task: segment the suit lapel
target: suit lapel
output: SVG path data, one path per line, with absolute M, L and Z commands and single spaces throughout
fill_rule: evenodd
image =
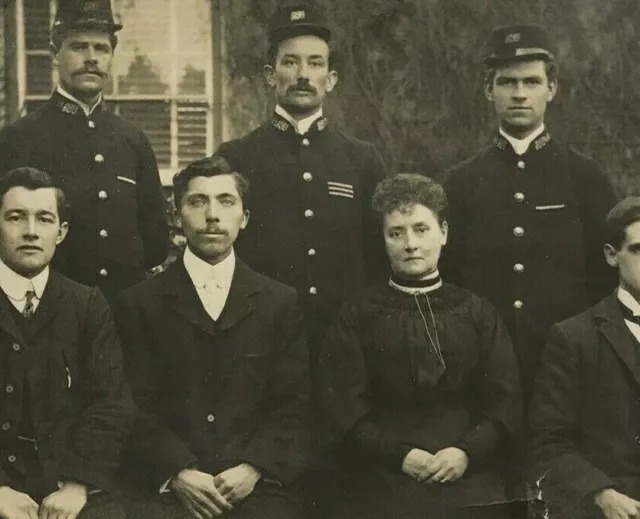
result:
M 236 258 L 236 265 L 227 301 L 223 310 L 218 320 L 218 329 L 223 330 L 228 329 L 234 326 L 254 310 L 255 304 L 251 296 L 261 290 L 263 285 L 262 279 L 242 261 Z
M 24 343 L 24 338 L 17 325 L 13 316 L 12 306 L 6 295 L 0 292 L 0 329 L 11 335 L 18 342 Z
M 206 312 L 200 300 L 196 290 L 184 266 L 184 262 L 179 258 L 165 271 L 164 288 L 165 296 L 173 310 L 194 326 L 214 336 L 217 330 L 225 330 L 235 325 L 253 311 L 254 304 L 250 296 L 260 291 L 263 284 L 261 278 L 240 260 L 236 258 L 236 265 L 228 297 L 224 308 L 216 323 Z
M 33 332 L 35 335 L 57 316 L 62 306 L 59 304 L 59 300 L 65 293 L 65 291 L 60 274 L 51 269 L 47 283 L 41 300 L 35 312 L 31 318 L 31 323 Z
M 192 281 L 187 272 L 181 257 L 170 265 L 166 271 L 165 281 L 164 285 L 165 295 L 168 299 L 168 303 L 173 309 L 178 314 L 192 325 L 211 335 L 215 335 L 216 331 L 216 323 L 207 313 L 202 304 Z
M 625 323 L 618 305 L 617 296 L 614 294 L 602 301 L 598 310 L 595 314 L 596 319 L 598 319 L 600 331 L 605 339 L 612 347 L 630 371 L 636 381 L 640 386 L 640 346 L 635 339 Z

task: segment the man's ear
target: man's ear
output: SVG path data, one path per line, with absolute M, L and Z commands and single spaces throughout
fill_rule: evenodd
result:
M 327 79 L 326 91 L 329 92 L 333 91 L 334 89 L 337 84 L 339 78 L 336 70 L 330 70 Z
M 484 91 L 486 99 L 492 103 L 494 99 L 493 94 L 493 84 L 488 82 L 486 82 L 484 87 Z
M 264 67 L 263 72 L 268 85 L 272 87 L 276 87 L 275 70 L 274 66 L 269 64 L 265 64 Z
M 440 226 L 443 237 L 442 242 L 442 246 L 446 245 L 448 237 L 448 223 L 445 219 Z
M 241 222 L 240 229 L 243 230 L 244 230 L 248 224 L 250 219 L 250 211 L 248 210 L 244 210 L 243 219 L 242 224 Z
M 57 239 L 56 237 L 56 245 L 58 245 L 62 243 L 62 242 L 66 237 L 68 233 L 69 226 L 68 222 L 61 222 L 59 227 Z
M 51 52 L 52 60 L 53 65 L 57 67 L 59 64 L 58 56 L 59 50 L 53 43 L 50 43 L 49 47 Z
M 552 101 L 556 94 L 558 89 L 558 83 L 556 79 L 555 79 L 551 81 L 550 80 L 549 85 L 548 102 Z
M 605 259 L 608 265 L 617 269 L 618 265 L 618 252 L 613 246 L 609 244 L 604 244 L 604 253 Z

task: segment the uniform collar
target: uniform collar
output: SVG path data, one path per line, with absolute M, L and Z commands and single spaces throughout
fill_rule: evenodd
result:
M 635 316 L 640 316 L 640 303 L 625 289 L 620 286 L 617 290 L 617 297 L 620 303 L 621 303 Z
M 0 288 L 10 299 L 17 300 L 24 299 L 26 292 L 33 286 L 35 292 L 38 299 L 41 299 L 48 280 L 50 270 L 48 266 L 41 272 L 33 278 L 27 278 L 20 275 L 7 266 L 5 263 L 0 260 Z
M 276 105 L 271 123 L 275 128 L 283 132 L 291 128 L 298 134 L 302 135 L 311 131 L 322 131 L 326 128 L 327 120 L 323 114 L 323 109 L 321 108 L 313 114 L 307 117 L 297 121 L 287 112 L 280 105 Z
M 524 139 L 517 139 L 505 133 L 500 127 L 499 132 L 494 139 L 494 145 L 499 149 L 504 151 L 510 148 L 513 150 L 516 155 L 521 155 L 529 151 L 538 151 L 545 147 L 551 140 L 551 136 L 544 125 L 541 125 L 541 127 Z
M 91 115 L 99 106 L 101 110 L 104 108 L 103 103 L 103 97 L 101 93 L 99 98 L 93 106 L 90 106 L 76 98 L 65 90 L 62 86 L 58 85 L 55 92 L 59 96 L 55 106 L 65 113 L 73 114 L 77 113 L 79 107 L 87 116 Z
M 236 259 L 233 249 L 227 257 L 216 265 L 212 265 L 196 256 L 187 245 L 183 258 L 185 268 L 195 287 L 202 288 L 209 280 L 215 280 L 216 284 L 219 288 L 230 287 L 235 269 Z

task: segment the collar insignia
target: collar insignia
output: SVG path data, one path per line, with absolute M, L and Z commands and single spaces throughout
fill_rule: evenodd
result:
M 533 145 L 535 150 L 538 151 L 544 147 L 550 142 L 551 138 L 550 134 L 547 132 L 542 133 L 537 139 L 534 140 Z
M 316 122 L 316 127 L 319 132 L 323 131 L 327 126 L 327 119 L 324 117 L 320 117 Z
M 507 140 L 503 137 L 501 135 L 497 135 L 494 139 L 494 144 L 498 149 L 502 150 L 506 150 L 509 144 Z
M 281 118 L 274 116 L 271 121 L 272 126 L 273 126 L 280 131 L 283 132 L 287 131 L 290 127 L 290 125 L 288 122 Z
M 76 114 L 79 108 L 77 104 L 70 102 L 62 100 L 59 100 L 56 104 L 57 107 L 64 113 L 73 115 Z
M 306 14 L 304 10 L 298 10 L 296 11 L 292 11 L 290 14 L 290 21 L 297 21 L 304 20 L 306 16 Z

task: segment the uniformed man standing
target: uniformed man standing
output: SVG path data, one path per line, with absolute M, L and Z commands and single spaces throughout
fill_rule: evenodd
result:
M 275 92 L 276 106 L 271 120 L 243 138 L 223 144 L 216 153 L 225 157 L 232 167 L 249 178 L 251 183 L 248 204 L 252 214 L 251 223 L 237 242 L 238 253 L 257 271 L 298 289 L 305 310 L 307 325 L 312 345 L 316 350 L 332 315 L 343 300 L 387 268 L 378 225 L 370 206 L 374 185 L 385 176 L 384 163 L 373 145 L 350 137 L 332 125 L 323 114 L 323 103 L 327 94 L 334 90 L 338 79 L 329 49 L 330 32 L 317 9 L 304 3 L 281 8 L 272 19 L 269 34 L 268 62 L 265 66 L 266 80 Z
M 107 110 L 102 94 L 117 41 L 115 32 L 123 27 L 115 22 L 109 0 L 60 0 L 51 34 L 51 49 L 60 80 L 58 86 L 49 101 L 42 107 L 0 132 L 0 172 L 5 172 L 20 166 L 32 166 L 48 172 L 68 196 L 72 209 L 71 230 L 66 241 L 56 253 L 54 264 L 59 271 L 80 283 L 99 286 L 109 299 L 119 291 L 143 279 L 145 270 L 164 262 L 168 251 L 168 234 L 163 197 L 156 160 L 148 140 L 141 131 Z
M 615 284 L 614 273 L 607 270 L 602 251 L 604 240 L 604 219 L 615 200 L 611 186 L 595 162 L 556 141 L 547 130 L 544 123 L 545 110 L 557 91 L 556 63 L 545 31 L 539 26 L 521 25 L 498 29 L 493 33 L 492 52 L 486 59 L 485 84 L 486 97 L 494 106 L 499 122 L 499 129 L 492 143 L 478 154 L 453 168 L 446 180 L 445 186 L 451 209 L 451 239 L 444 270 L 449 280 L 469 288 L 492 301 L 503 315 L 513 335 L 527 401 L 546 335 L 552 324 L 582 311 L 602 298 Z

